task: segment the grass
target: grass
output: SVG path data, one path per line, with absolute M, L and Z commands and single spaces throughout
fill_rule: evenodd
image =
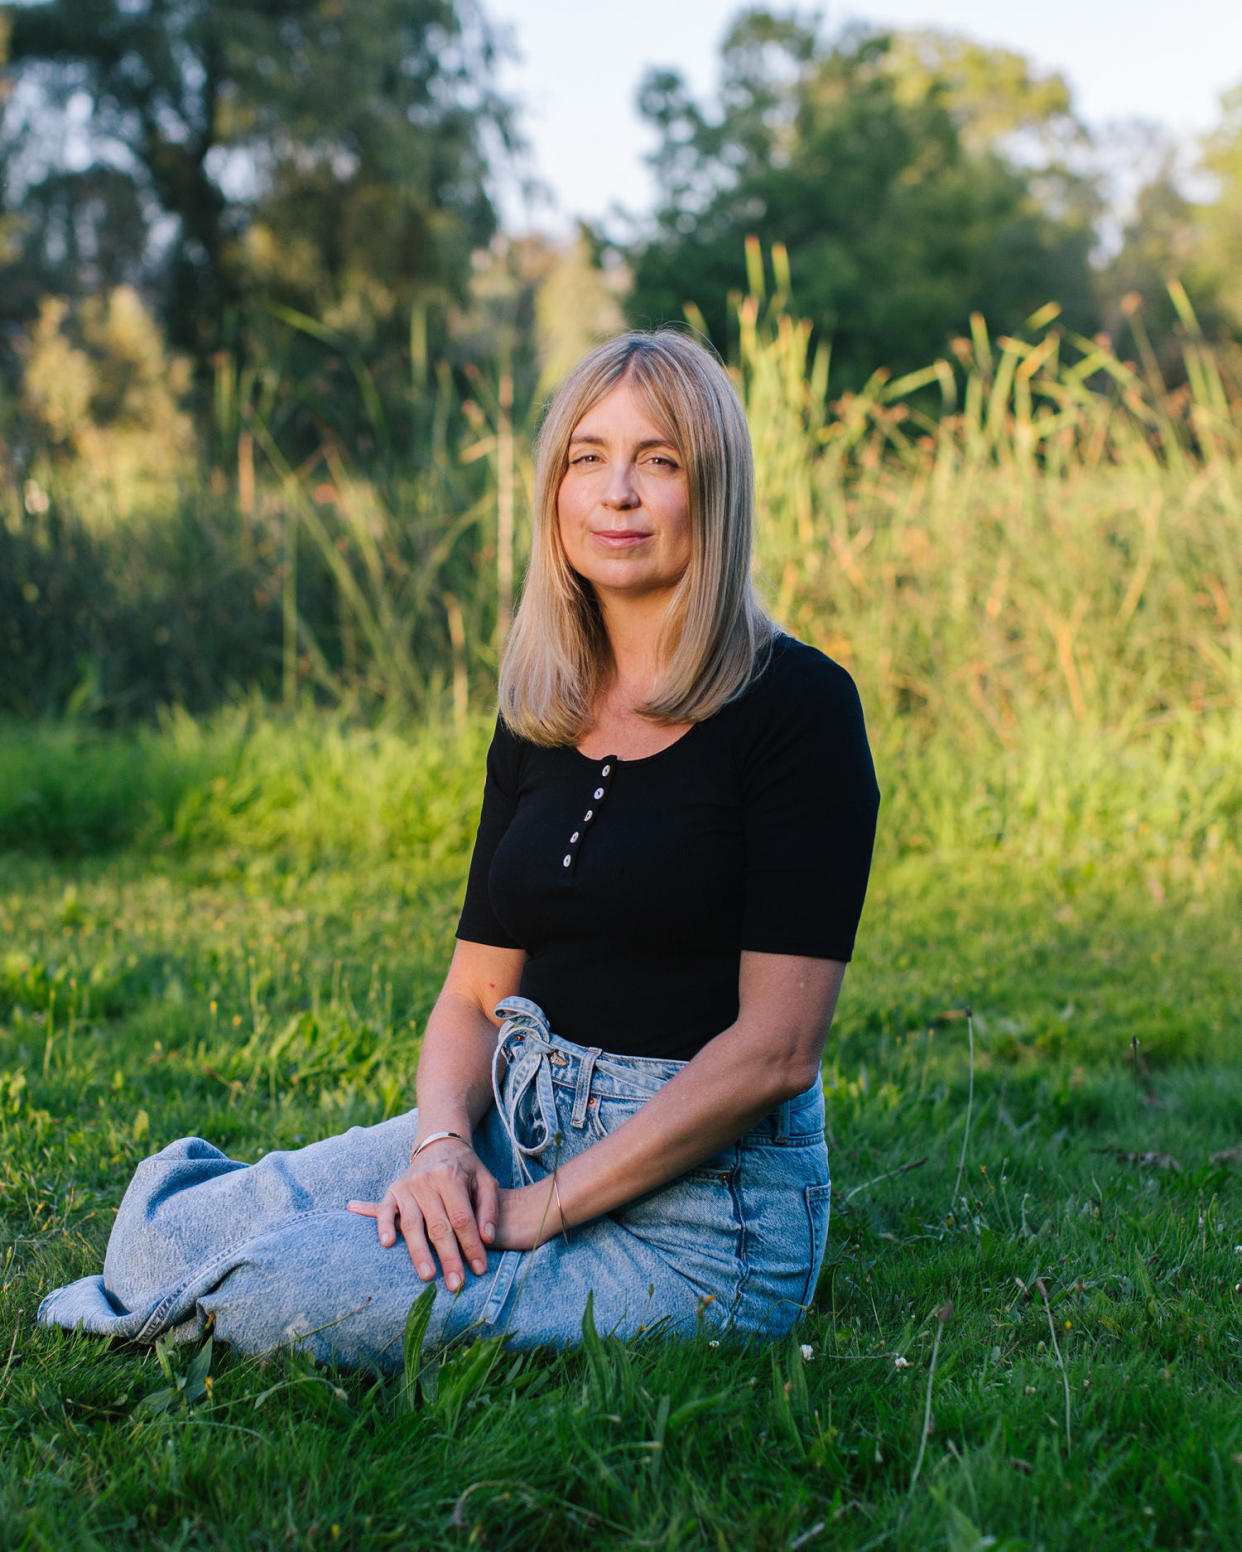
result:
M 486 1346 L 439 1355 L 416 1386 L 314 1371 L 296 1357 L 129 1350 L 32 1326 L 41 1292 L 98 1266 L 113 1207 L 135 1162 L 171 1137 L 196 1131 L 244 1158 L 392 1113 L 408 1104 L 420 1029 L 442 974 L 470 835 L 482 729 L 412 740 L 307 721 L 256 726 L 247 741 L 227 722 L 141 734 L 148 759 L 125 766 L 124 741 L 97 740 L 90 759 L 121 761 L 141 822 L 121 839 L 96 825 L 91 846 L 9 849 L 0 868 L 0 1193 L 8 1246 L 0 1294 L 0 1542 L 12 1547 L 561 1546 L 936 1548 L 1232 1547 L 1242 1511 L 1242 1164 L 1215 1156 L 1237 1148 L 1242 1099 L 1242 879 L 1227 845 L 1195 873 L 1160 868 L 1162 838 L 1137 836 L 1132 855 L 1100 853 L 1081 826 L 1064 830 L 1061 870 L 1032 865 L 1018 826 L 984 846 L 965 829 L 955 850 L 886 843 L 825 1066 L 836 1196 L 828 1256 L 813 1310 L 794 1341 L 775 1347 L 631 1347 L 598 1337 L 574 1355 L 511 1357 Z M 18 761 L 53 788 L 79 759 L 64 733 L 26 730 L 0 744 L 0 784 Z M 966 1005 L 974 1011 L 974 1104 L 967 1129 Z M 895 803 L 892 830 L 907 840 L 923 820 Z M 140 772 L 165 803 L 146 807 Z
M 1020 745 L 1031 722 L 1055 711 L 1081 729 L 1102 726 L 1129 740 L 1158 740 L 1179 717 L 1235 710 L 1242 691 L 1242 638 L 1236 601 L 1242 588 L 1242 346 L 1204 341 L 1180 289 L 1184 385 L 1169 391 L 1134 314 L 1116 341 L 1067 334 L 1050 303 L 1014 337 L 991 337 L 981 317 L 940 359 L 893 382 L 879 370 L 862 391 L 835 397 L 828 350 L 790 310 L 787 268 L 778 249 L 771 256 L 781 292 L 738 299 L 730 369 L 744 401 L 755 447 L 760 573 L 778 617 L 856 671 L 871 715 L 943 732 L 980 753 Z M 0 710 L 22 717 L 73 714 L 118 725 L 182 704 L 202 715 L 254 690 L 291 708 L 306 697 L 365 711 L 467 717 L 492 703 L 498 646 L 524 560 L 533 474 L 529 449 L 544 389 L 511 381 L 498 358 L 461 378 L 393 360 L 400 401 L 385 408 L 363 382 L 322 399 L 323 382 L 353 378 L 348 352 L 321 339 L 325 375 L 295 382 L 276 364 L 256 374 L 219 357 L 215 420 L 176 475 L 177 498 L 106 520 L 83 502 L 95 476 L 36 446 L 0 454 Z M 310 403 L 323 440 L 296 442 Z M 409 440 L 388 434 L 396 414 L 412 418 Z
M 0 1548 L 348 1546 L 941 1549 L 1234 1548 L 1242 1515 L 1242 848 L 1242 633 L 1238 625 L 1242 412 L 1236 346 L 1209 352 L 1184 308 L 1186 388 L 1173 392 L 1109 344 L 1066 337 L 1045 308 L 1021 339 L 990 340 L 980 319 L 943 363 L 833 402 L 825 357 L 776 299 L 740 303 L 734 368 L 756 440 L 763 580 L 781 620 L 853 668 L 862 689 L 885 797 L 873 889 L 824 1067 L 836 1194 L 828 1254 L 812 1311 L 794 1341 L 774 1348 L 624 1346 L 586 1330 L 580 1353 L 512 1358 L 485 1344 L 442 1354 L 390 1382 L 314 1371 L 289 1353 L 258 1362 L 218 1350 L 140 1352 L 32 1326 L 41 1293 L 99 1265 L 112 1210 L 136 1161 L 175 1136 L 198 1131 L 243 1159 L 393 1113 L 409 1103 L 421 1029 L 444 970 L 478 799 L 502 577 L 522 558 L 491 516 L 523 501 L 529 466 L 502 466 L 496 404 L 453 407 L 443 378 L 429 473 L 345 467 L 337 438 L 293 467 L 254 414 L 183 506 L 111 541 L 80 528 L 57 490 L 32 510 L 13 471 L 0 471 L 0 548 L 12 558 L 14 641 L 2 703 L 19 711 L 65 703 L 76 721 L 0 724 L 0 1208 L 8 1244 L 0 1287 Z M 216 709 L 197 718 L 171 710 L 124 733 L 97 726 L 171 699 Z M 452 706 L 453 724 L 397 722 L 394 711 Z M 335 703 L 331 715 L 303 709 L 308 690 Z M 250 696 L 281 694 L 279 716 Z

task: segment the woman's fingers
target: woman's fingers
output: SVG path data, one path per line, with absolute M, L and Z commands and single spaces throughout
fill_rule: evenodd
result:
M 383 1244 L 391 1245 L 395 1238 L 395 1207 L 390 1200 L 391 1192 L 379 1203 L 356 1200 L 351 1200 L 346 1203 L 346 1210 L 361 1216 L 368 1216 L 377 1220 L 377 1234 Z
M 395 1243 L 398 1217 L 402 1216 L 392 1187 L 381 1201 L 376 1215 L 378 1235 L 381 1243 L 388 1248 Z
M 425 1282 L 432 1281 L 436 1272 L 435 1260 L 427 1240 L 423 1215 L 408 1186 L 408 1182 L 403 1178 L 391 1187 L 382 1204 L 379 1222 L 381 1242 L 388 1247 L 396 1242 L 398 1227 L 418 1276 Z M 391 1201 L 392 1207 L 391 1215 L 386 1215 L 383 1209 Z
M 499 1215 L 499 1187 L 493 1176 L 485 1171 L 480 1171 L 475 1180 L 475 1216 L 482 1242 L 489 1246 L 494 1243 Z
M 435 1276 L 435 1264 L 425 1237 L 421 1232 L 422 1216 L 412 1197 L 403 1210 L 394 1186 L 379 1204 L 352 1199 L 346 1203 L 347 1211 L 376 1219 L 378 1239 L 387 1248 L 396 1243 L 398 1224 L 418 1274 L 425 1281 L 430 1281 Z
M 395 1181 L 380 1203 L 352 1200 L 346 1204 L 349 1211 L 375 1218 L 380 1242 L 386 1246 L 394 1245 L 400 1232 L 419 1277 L 428 1282 L 435 1276 L 437 1259 L 447 1287 L 454 1292 L 464 1285 L 466 1264 L 477 1275 L 487 1271 L 487 1246 L 495 1239 L 499 1217 L 499 1189 L 493 1176 L 476 1161 L 476 1168 L 467 1172 L 458 1168 L 419 1171 Z
M 486 1250 L 481 1240 L 470 1193 L 464 1180 L 455 1174 L 444 1182 L 435 1199 L 424 1208 L 427 1235 L 435 1248 L 449 1288 L 455 1292 L 464 1282 L 463 1256 L 477 1275 L 486 1270 Z

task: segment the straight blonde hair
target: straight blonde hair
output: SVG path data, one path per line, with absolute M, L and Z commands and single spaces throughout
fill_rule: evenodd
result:
M 688 480 L 691 559 L 674 591 L 662 627 L 658 653 L 663 670 L 655 693 L 636 711 L 656 724 L 704 721 L 744 690 L 758 669 L 760 651 L 776 630 L 757 600 L 751 577 L 754 478 L 750 436 L 741 404 L 718 358 L 682 331 L 663 330 L 625 333 L 597 347 L 574 368 L 550 403 L 538 436 L 531 561 L 500 668 L 500 713 L 514 733 L 544 747 L 576 744 L 592 722 L 592 709 L 613 665 L 602 616 L 592 588 L 570 567 L 560 541 L 557 502 L 572 433 L 590 409 L 624 381 L 641 395 L 646 409 L 681 458 Z

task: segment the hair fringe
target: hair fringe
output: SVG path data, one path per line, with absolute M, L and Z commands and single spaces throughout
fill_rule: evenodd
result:
M 632 382 L 676 445 L 688 473 L 692 558 L 670 601 L 661 636 L 662 675 L 658 690 L 636 711 L 655 724 L 705 721 L 744 690 L 762 666 L 763 650 L 777 630 L 759 602 L 752 582 L 753 464 L 749 434 L 741 404 L 718 358 L 684 332 L 666 329 L 620 335 L 593 350 L 572 371 L 550 403 L 537 439 L 531 562 L 501 662 L 499 696 L 501 716 L 515 734 L 543 746 L 575 745 L 591 725 L 593 706 L 612 666 L 609 644 L 595 595 L 569 565 L 558 538 L 557 499 L 572 431 L 593 406 L 624 381 Z

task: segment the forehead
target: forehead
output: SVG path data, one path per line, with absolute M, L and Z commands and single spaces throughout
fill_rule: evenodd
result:
M 571 439 L 606 439 L 616 436 L 636 436 L 645 441 L 661 441 L 675 447 L 679 442 L 673 426 L 642 384 L 627 376 L 615 385 L 584 412 L 573 428 Z

